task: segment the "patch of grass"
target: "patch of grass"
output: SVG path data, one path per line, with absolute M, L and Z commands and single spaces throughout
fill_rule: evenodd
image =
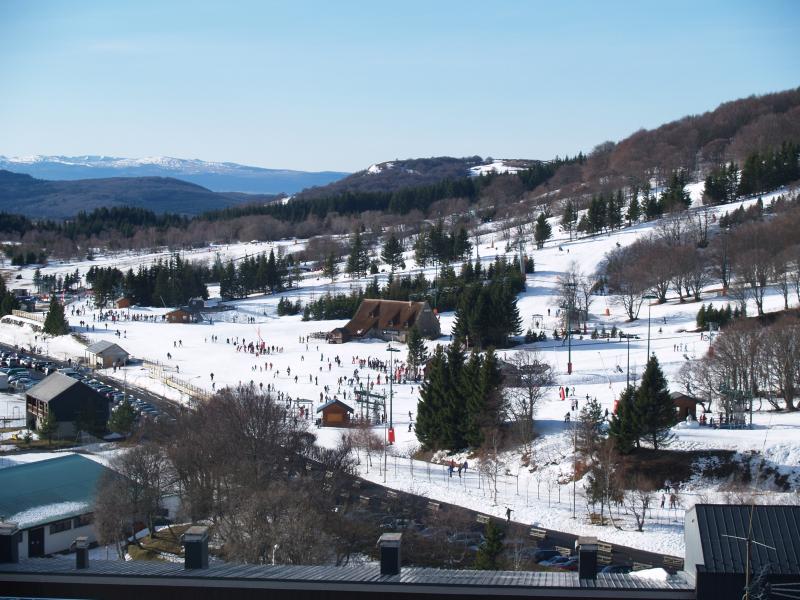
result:
M 156 532 L 141 539 L 140 543 L 143 548 L 156 552 L 164 552 L 174 554 L 179 556 L 183 556 L 183 549 L 181 545 L 181 537 L 192 524 L 183 524 L 181 525 L 174 525 Z
M 54 439 L 49 444 L 47 440 L 31 440 L 28 444 L 23 440 L 8 439 L 3 441 L 3 444 L 14 445 L 20 450 L 49 451 L 70 448 L 79 444 L 73 440 L 60 440 Z

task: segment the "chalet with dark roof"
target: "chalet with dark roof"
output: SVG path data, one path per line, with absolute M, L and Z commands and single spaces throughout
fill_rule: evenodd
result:
M 441 334 L 439 320 L 427 302 L 400 301 L 375 299 L 366 299 L 361 303 L 352 319 L 344 327 L 335 329 L 328 334 L 327 338 L 330 343 L 342 343 L 356 339 L 375 338 L 384 340 L 405 342 L 410 329 L 416 325 L 423 337 L 436 338 Z
M 76 432 L 76 421 L 89 418 L 102 427 L 109 419 L 109 400 L 92 388 L 82 382 L 61 373 L 57 372 L 50 375 L 26 392 L 26 406 L 27 422 L 32 429 L 38 429 L 48 414 L 53 413 L 57 426 L 56 437 L 73 437 Z

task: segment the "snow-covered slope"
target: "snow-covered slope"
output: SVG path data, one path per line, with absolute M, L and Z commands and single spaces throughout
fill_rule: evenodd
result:
M 228 162 L 210 162 L 197 159 L 186 159 L 163 156 L 151 156 L 140 158 L 125 158 L 95 155 L 77 156 L 52 156 L 32 155 L 26 156 L 0 157 L 0 169 L 29 174 L 37 178 L 67 180 L 129 176 L 133 177 L 148 176 L 172 177 L 195 183 L 214 191 L 232 191 L 254 193 L 294 193 L 308 187 L 327 184 L 345 177 L 347 173 L 329 171 L 323 172 L 309 172 L 281 169 L 269 169 Z
M 455 458 L 468 460 L 472 468 L 461 478 L 447 476 L 444 455 L 434 464 L 409 459 L 419 445 L 412 427 L 416 420 L 419 385 L 412 382 L 395 384 L 391 414 L 398 441 L 391 449 L 386 474 L 376 460 L 370 468 L 362 459 L 362 475 L 390 486 L 500 516 L 510 507 L 515 520 L 578 534 L 596 535 L 606 541 L 673 555 L 683 555 L 683 509 L 699 502 L 739 501 L 754 490 L 729 489 L 698 474 L 679 486 L 676 509 L 660 505 L 661 491 L 647 517 L 643 533 L 636 531 L 630 514 L 621 506 L 614 510 L 616 527 L 592 525 L 583 480 L 572 486 L 572 431 L 564 419 L 569 412 L 573 423 L 578 414 L 559 395 L 559 386 L 569 386 L 581 408 L 587 396 L 596 397 L 604 409 L 613 410 L 614 402 L 626 384 L 628 357 L 634 382 L 641 376 L 648 348 L 657 355 L 673 391 L 681 388 L 676 375 L 682 365 L 707 353 L 709 338 L 693 331 L 699 303 L 670 301 L 643 307 L 640 320 L 628 322 L 616 296 L 592 296 L 590 328 L 620 329 L 637 337 L 624 341 L 575 336 L 570 353 L 575 372 L 566 375 L 569 348 L 559 339 L 499 351 L 506 357 L 535 350 L 552 366 L 556 379 L 537 406 L 536 425 L 538 436 L 530 456 L 536 470 L 527 465 L 518 451 L 503 454 L 504 470 L 498 479 L 496 496 L 485 476 L 478 476 L 476 460 L 464 454 Z M 164 308 L 136 308 L 118 313 L 123 320 L 113 323 L 94 321 L 99 313 L 86 301 L 77 301 L 67 309 L 71 325 L 93 342 L 106 339 L 117 342 L 136 357 L 167 362 L 182 378 L 208 390 L 241 383 L 270 384 L 290 397 L 312 400 L 312 416 L 326 394 L 352 402 L 353 389 L 347 382 L 362 359 L 388 360 L 387 343 L 375 339 L 332 346 L 307 336 L 342 326 L 346 321 L 301 321 L 300 316 L 278 317 L 277 304 L 282 297 L 309 302 L 328 292 L 346 292 L 371 280 L 330 282 L 318 273 L 308 273 L 297 288 L 278 295 L 259 295 L 231 303 L 235 310 L 215 318 L 213 324 L 184 325 L 129 319 L 129 315 L 161 317 Z M 558 313 L 558 280 L 574 263 L 586 274 L 592 273 L 609 250 L 629 245 L 658 229 L 660 222 L 640 223 L 609 234 L 572 239 L 558 228 L 558 216 L 551 220 L 555 237 L 541 249 L 527 246 L 536 263 L 536 272 L 527 277 L 527 288 L 517 299 L 524 326 L 550 334 L 560 323 Z M 795 490 L 800 482 L 800 413 L 772 412 L 766 404 L 754 414 L 752 430 L 676 427 L 672 449 L 692 451 L 725 450 L 740 453 L 760 452 L 767 464 L 788 477 Z M 187 260 L 212 261 L 218 253 L 224 261 L 271 250 L 295 253 L 305 245 L 305 241 L 211 246 L 184 253 Z M 43 275 L 85 272 L 91 265 L 115 265 L 123 271 L 165 257 L 165 253 L 99 255 L 91 263 L 50 264 L 41 270 Z M 498 256 L 507 256 L 503 224 L 487 223 L 481 231 L 479 253 L 486 266 Z M 179 392 L 167 388 L 136 365 L 107 374 L 181 399 Z M 49 351 L 57 357 L 83 357 L 83 350 L 74 338 L 63 336 L 49 341 Z M 797 494 L 784 492 L 764 480 L 753 479 L 759 496 L 770 503 L 797 501 Z M 25 328 L 0 325 L 0 341 L 24 345 L 36 343 L 35 333 Z M 363 382 L 368 376 L 376 393 L 389 392 L 384 373 L 365 366 L 358 369 Z M 278 350 L 260 357 L 236 350 L 238 344 L 263 341 Z M 321 444 L 336 445 L 343 431 L 335 428 L 317 429 L 309 422 Z M 704 290 L 702 301 L 720 306 L 728 301 L 716 284 Z M 448 344 L 454 314 L 442 313 L 442 337 L 428 345 Z M 715 223 L 724 212 L 757 202 L 752 198 L 736 204 L 709 208 Z M 421 272 L 432 278 L 437 267 L 419 268 L 408 250 L 405 273 Z M 782 308 L 782 296 L 773 288 L 764 299 L 768 311 Z M 32 286 L 33 267 L 20 268 L 16 286 Z M 374 432 L 383 439 L 386 429 L 375 425 Z M 767 194 L 762 198 L 766 205 L 778 194 Z M 406 359 L 403 345 L 396 360 Z M 689 188 L 696 200 L 699 188 Z M 72 315 L 72 307 L 87 313 Z M 577 515 L 573 519 L 573 490 Z M 387 274 L 378 277 L 384 284 Z

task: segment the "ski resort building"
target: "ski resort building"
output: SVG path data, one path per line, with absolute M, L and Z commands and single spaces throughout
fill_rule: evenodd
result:
M 350 415 L 355 411 L 352 407 L 337 399 L 333 399 L 318 407 L 316 412 L 321 414 L 320 426 L 345 426 L 349 424 L 350 420 Z
M 121 366 L 125 364 L 130 356 L 128 352 L 115 343 L 104 340 L 92 344 L 87 347 L 85 351 L 87 359 L 87 363 L 91 366 L 97 368 L 108 368 L 114 366 Z
M 416 325 L 423 337 L 432 338 L 438 337 L 441 333 L 439 321 L 427 302 L 398 301 L 392 300 L 369 299 L 363 300 L 352 319 L 343 327 L 335 329 L 328 334 L 327 338 L 330 343 L 344 343 L 354 339 L 375 338 L 391 341 L 405 342 L 410 329 Z
M 76 420 L 90 417 L 98 424 L 105 424 L 109 416 L 109 400 L 93 389 L 82 382 L 61 373 L 57 372 L 50 375 L 26 392 L 26 406 L 27 422 L 32 429 L 38 429 L 48 414 L 54 414 L 57 425 L 56 437 L 70 437 L 76 434 Z
M 14 548 L 2 549 L 14 551 L 19 558 L 35 558 L 68 550 L 76 537 L 86 537 L 89 543 L 96 541 L 92 515 L 96 487 L 99 477 L 109 470 L 95 461 L 76 454 L 64 456 L 0 469 L 0 513 L 3 517 L 0 530 L 13 537 Z

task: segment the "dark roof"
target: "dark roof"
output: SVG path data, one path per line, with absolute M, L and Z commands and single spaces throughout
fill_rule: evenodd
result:
M 704 401 L 679 391 L 672 391 L 669 395 L 673 401 L 677 400 L 681 400 L 692 401 L 703 405 Z
M 766 565 L 772 574 L 800 574 L 800 506 L 784 506 L 710 505 L 700 504 L 694 506 L 704 561 L 704 572 L 745 573 L 747 539 L 752 509 L 752 541 L 751 550 L 752 570 L 757 573 Z M 766 548 L 762 544 L 773 548 Z
M 352 335 L 358 337 L 363 335 L 371 329 L 376 327 L 382 330 L 392 330 L 401 331 L 413 327 L 423 309 L 428 305 L 424 302 L 367 299 L 362 301 L 353 317 L 344 328 Z
M 66 391 L 72 387 L 78 385 L 85 385 L 73 378 L 58 372 L 55 372 L 50 375 L 34 386 L 27 391 L 25 395 L 41 401 L 48 402 Z
M 87 569 L 76 570 L 75 558 L 59 558 L 33 559 L 16 563 L 0 564 L 0 582 L 4 573 L 16 573 L 88 576 L 119 576 L 181 579 L 217 579 L 263 581 L 266 587 L 272 582 L 289 582 L 328 583 L 334 586 L 344 584 L 356 584 L 416 586 L 430 586 L 435 589 L 444 586 L 483 587 L 508 590 L 515 588 L 534 588 L 538 587 L 582 590 L 579 595 L 566 593 L 566 597 L 584 597 L 587 589 L 639 590 L 648 592 L 669 591 L 663 598 L 694 598 L 694 587 L 681 575 L 673 576 L 664 581 L 640 577 L 630 574 L 598 574 L 597 580 L 580 580 L 576 572 L 550 572 L 453 570 L 414 567 L 404 568 L 399 575 L 381 575 L 378 565 L 366 565 L 342 567 L 332 566 L 299 566 L 279 565 L 275 566 L 211 563 L 207 569 L 185 570 L 183 564 L 158 561 L 115 561 L 91 560 Z
M 316 412 L 320 412 L 325 409 L 329 407 L 337 404 L 345 408 L 349 412 L 354 412 L 354 409 L 340 400 L 336 399 L 328 401 L 319 407 L 317 408 Z
M 76 454 L 64 456 L 0 469 L 0 512 L 6 521 L 17 522 L 21 528 L 25 528 L 91 512 L 97 483 L 101 474 L 108 469 L 95 461 Z
M 106 354 L 117 355 L 128 355 L 130 354 L 115 343 L 106 340 L 102 340 L 87 346 L 86 351 L 98 355 Z

